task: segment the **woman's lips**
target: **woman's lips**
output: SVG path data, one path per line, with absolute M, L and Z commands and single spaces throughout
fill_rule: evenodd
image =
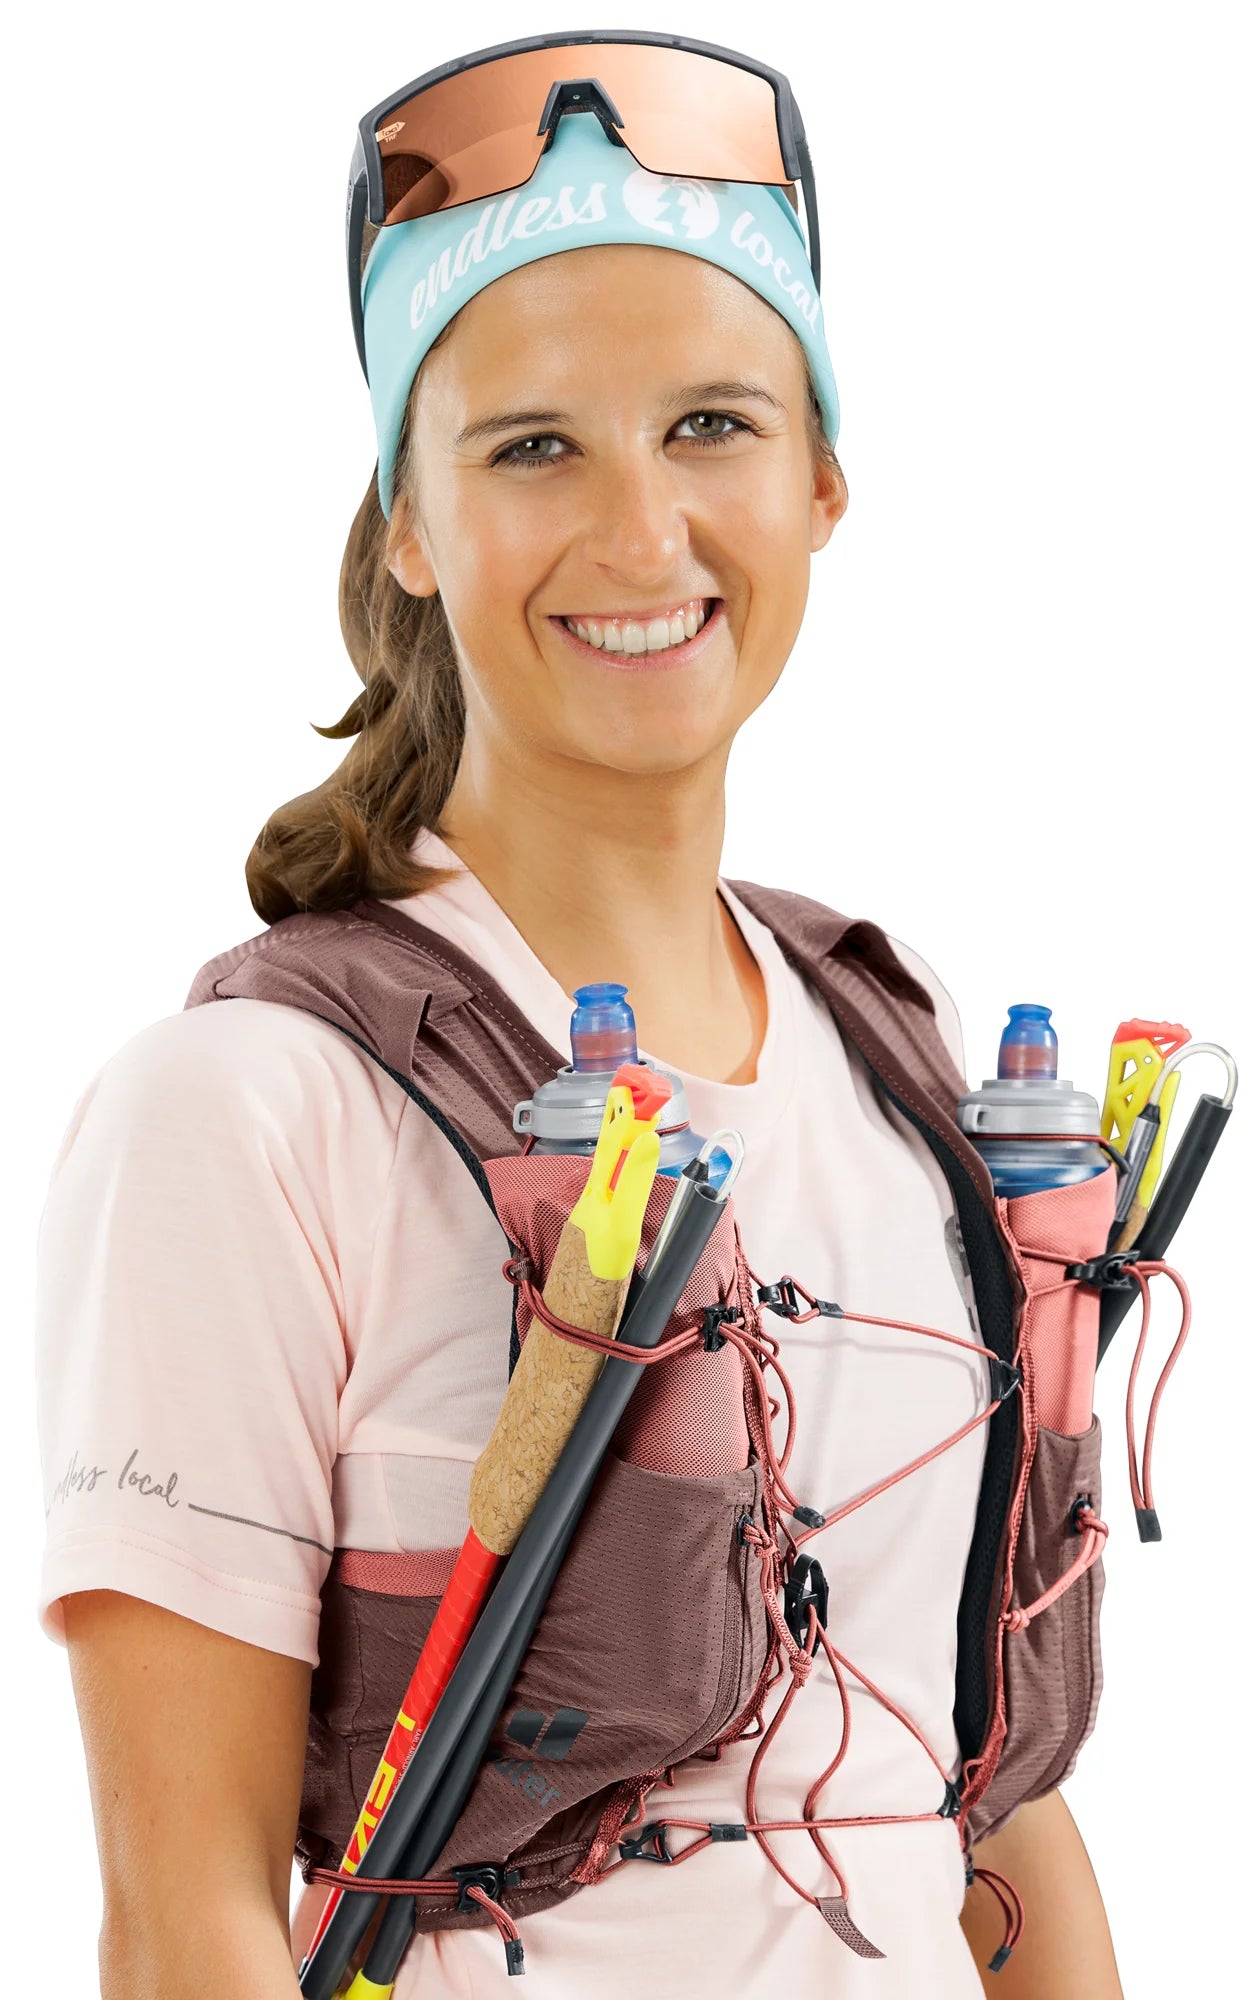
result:
M 565 641 L 585 658 L 620 673 L 663 671 L 688 665 L 700 656 L 720 622 L 724 623 L 725 601 L 719 598 L 713 601 L 708 617 L 692 639 L 660 651 L 629 654 L 592 646 L 570 631 L 563 618 L 552 615 L 549 621 Z

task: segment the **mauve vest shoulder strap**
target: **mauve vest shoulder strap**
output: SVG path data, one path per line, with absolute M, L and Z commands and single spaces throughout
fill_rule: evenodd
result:
M 194 978 L 184 1006 L 244 997 L 301 1007 L 337 1027 L 385 1069 L 440 1128 L 469 1168 L 491 1208 L 493 1203 L 481 1162 L 519 1150 L 521 1140 L 512 1128 L 512 1107 L 568 1059 L 541 1036 L 501 987 L 472 959 L 443 936 L 375 899 L 363 899 L 343 911 L 295 914 L 209 961 Z
M 992 1182 L 986 1164 L 957 1126 L 957 1104 L 968 1087 L 938 1029 L 932 997 L 900 960 L 884 931 L 871 920 L 850 919 L 805 896 L 741 881 L 730 884 L 747 908 L 772 930 L 788 962 L 823 995 L 837 1021 L 876 1076 L 911 1113 L 928 1125 L 964 1168 L 982 1204 L 992 1206 Z
M 479 964 L 438 933 L 376 899 L 362 899 L 344 911 L 294 914 L 208 962 L 195 977 L 184 1006 L 245 996 L 302 1007 L 337 1026 L 394 1076 L 447 1133 L 487 1192 L 479 1162 L 520 1148 L 511 1124 L 512 1108 L 569 1058 L 553 1047 Z M 932 998 L 903 965 L 879 925 L 849 918 L 794 892 L 738 881 L 730 884 L 743 903 L 772 931 L 789 962 L 824 996 L 838 1022 L 882 1082 L 951 1144 L 984 1195 L 987 1174 L 954 1122 L 954 1108 L 966 1087 L 936 1027 Z

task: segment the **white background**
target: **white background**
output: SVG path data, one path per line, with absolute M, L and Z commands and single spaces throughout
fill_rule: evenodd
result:
M 850 512 L 814 566 L 812 601 L 787 672 L 733 757 L 725 873 L 797 888 L 880 923 L 926 955 L 962 1008 L 972 1085 L 984 1078 L 1011 999 L 1052 1003 L 1066 1072 L 1098 1095 L 1116 1022 L 1133 1014 L 1180 1019 L 1241 1057 L 1241 1106 L 1175 1248 L 1194 1295 L 1194 1326 L 1161 1411 L 1155 1469 L 1164 1543 L 1139 1546 L 1128 1497 L 1123 1401 L 1136 1312 L 1099 1372 L 1108 1544 L 1102 1713 L 1067 1793 L 1103 1886 L 1128 1999 L 1230 1990 L 1255 1967 L 1247 1939 L 1254 1898 L 1255 1289 L 1250 1263 L 1254 1070 L 1243 965 L 1254 931 L 1257 409 L 1255 24 L 1249 7 L 1067 0 L 1053 8 L 868 0 L 820 13 L 724 2 L 666 9 L 670 29 L 758 54 L 794 80 L 810 135 L 822 209 L 823 303 L 840 392 Z M 6 1270 L 12 1305 L 7 1669 L 9 1876 L 26 1919 L 5 1940 L 9 1984 L 48 1966 L 46 1923 L 56 1922 L 56 1991 L 93 1992 L 99 1896 L 88 1795 L 66 1663 L 33 1622 L 45 1483 L 35 1456 L 29 1336 L 34 1235 L 50 1163 L 78 1092 L 124 1039 L 181 1003 L 203 960 L 262 927 L 245 897 L 242 859 L 268 811 L 321 779 L 342 754 L 307 726 L 336 719 L 358 687 L 336 625 L 337 565 L 375 459 L 369 404 L 351 341 L 342 238 L 345 177 L 358 116 L 402 82 L 468 48 L 575 22 L 496 3 L 448 31 L 441 9 L 223 4 L 209 11 L 68 4 L 26 17 L 4 87 L 7 185 L 8 674 Z M 1174 1292 L 1161 1283 L 1140 1408 L 1175 1333 Z M 1221 1080 L 1207 1060 L 1188 1071 L 1178 1111 Z M 580 25 L 626 26 L 628 10 L 599 8 Z M 28 1893 L 20 1875 L 38 1845 L 43 1866 Z

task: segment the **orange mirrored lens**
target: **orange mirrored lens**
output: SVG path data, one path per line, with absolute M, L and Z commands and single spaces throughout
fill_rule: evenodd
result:
M 709 179 L 781 184 L 795 198 L 779 146 L 773 85 L 765 78 L 723 60 L 682 50 L 616 42 L 566 45 L 498 57 L 429 87 L 393 111 L 377 131 L 385 184 L 387 225 L 518 187 L 531 178 L 544 146 L 537 129 L 553 82 L 597 77 L 623 122 L 618 132 L 638 164 L 655 172 Z

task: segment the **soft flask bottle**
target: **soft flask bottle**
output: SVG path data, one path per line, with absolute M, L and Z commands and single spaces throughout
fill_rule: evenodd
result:
M 1096 1099 L 1057 1075 L 1058 1042 L 1048 1006 L 1022 1003 L 1009 1007 L 1009 1020 L 1000 1041 L 997 1076 L 960 1100 L 958 1122 L 987 1162 L 997 1195 L 1018 1196 L 1087 1179 L 1106 1169 L 1107 1157 L 1067 1135 L 1099 1135 L 1100 1111 Z M 1022 1139 L 1016 1134 L 1065 1134 L 1064 1144 L 1056 1144 L 1053 1138 Z
M 570 1028 L 572 1061 L 539 1087 L 531 1098 L 515 1105 L 512 1129 L 532 1137 L 534 1152 L 593 1154 L 613 1073 L 622 1062 L 648 1061 L 638 1055 L 636 1023 L 625 985 L 603 981 L 578 987 Z M 681 1079 L 661 1065 L 648 1063 L 668 1079 L 673 1091 L 656 1124 L 660 1140 L 659 1173 L 675 1175 L 700 1152 L 704 1141 L 690 1126 L 688 1105 Z M 715 1173 L 726 1157 L 714 1150 Z

